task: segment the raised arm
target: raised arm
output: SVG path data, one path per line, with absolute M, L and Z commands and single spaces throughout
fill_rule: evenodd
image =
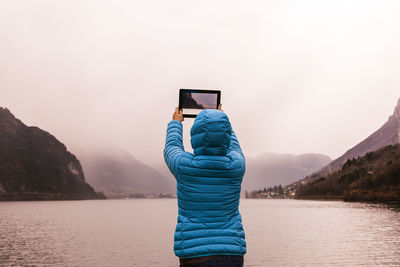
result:
M 239 142 L 234 132 L 232 131 L 231 137 L 231 141 L 230 146 L 228 150 L 228 154 L 233 153 L 237 154 L 239 156 L 243 157 L 243 161 L 244 160 L 244 156 L 241 149 Z
M 227 153 L 228 155 L 231 154 L 231 156 L 238 157 L 242 160 L 242 161 L 245 166 L 245 159 L 244 154 L 243 154 L 238 140 L 233 130 L 232 129 L 231 138 L 231 143 Z M 223 111 L 222 109 L 222 105 L 221 103 L 218 107 L 219 110 Z
M 239 161 L 242 167 L 242 169 L 243 175 L 244 175 L 246 168 L 246 164 L 244 155 L 241 149 L 240 145 L 234 132 L 232 130 L 231 138 L 231 142 L 230 146 L 228 150 L 228 157 L 236 161 Z
M 182 122 L 183 120 L 182 111 L 178 111 L 177 107 L 173 116 L 173 120 L 168 124 L 166 137 L 166 141 L 164 151 L 164 158 L 167 165 L 170 170 L 174 176 L 177 174 L 178 164 L 178 160 L 180 156 L 184 151 L 183 140 L 183 127 Z

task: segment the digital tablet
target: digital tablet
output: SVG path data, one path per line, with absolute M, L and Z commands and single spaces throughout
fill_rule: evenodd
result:
M 183 109 L 183 117 L 195 118 L 200 111 L 204 109 L 218 109 L 219 103 L 220 105 L 221 91 L 219 90 L 214 90 L 192 89 L 180 89 L 179 94 L 179 109 Z

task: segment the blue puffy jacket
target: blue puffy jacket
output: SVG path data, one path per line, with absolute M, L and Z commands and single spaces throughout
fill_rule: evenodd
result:
M 214 255 L 242 255 L 246 253 L 245 235 L 242 224 L 241 216 L 238 209 L 242 180 L 245 170 L 245 159 L 227 116 L 223 111 L 207 109 L 199 113 L 191 129 L 191 144 L 195 154 L 184 151 L 182 131 L 183 127 L 181 122 L 174 120 L 168 124 L 164 157 L 169 168 L 176 178 L 177 183 L 178 213 L 177 224 L 174 237 L 174 249 L 175 255 L 181 258 L 187 258 Z

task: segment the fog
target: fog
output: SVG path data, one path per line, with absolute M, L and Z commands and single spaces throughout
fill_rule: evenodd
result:
M 0 4 L 0 106 L 6 107 L 25 123 L 45 129 L 68 145 L 104 140 L 124 148 L 144 163 L 159 164 L 162 158 L 166 127 L 178 102 L 178 88 L 220 89 L 223 110 L 228 114 L 246 155 L 251 157 L 267 152 L 300 154 L 307 152 L 322 153 L 334 158 L 339 156 L 381 126 L 392 112 L 400 95 L 400 1 L 340 1 L 236 1 L 230 0 L 212 1 L 200 0 L 100 1 L 90 0 L 69 1 L 40 0 L 36 1 L 2 0 Z M 190 150 L 189 132 L 193 119 L 184 119 L 185 147 Z

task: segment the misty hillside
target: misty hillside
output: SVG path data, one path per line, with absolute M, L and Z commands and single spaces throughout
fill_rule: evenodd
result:
M 283 186 L 291 183 L 295 181 L 300 177 L 308 175 L 329 163 L 332 160 L 327 156 L 320 154 L 306 154 L 296 155 L 284 154 L 266 153 L 254 158 L 246 158 L 246 171 L 243 182 L 242 190 L 254 190 L 266 187 L 280 184 Z
M 82 163 L 83 169 L 88 182 L 97 190 L 105 193 L 105 195 L 110 197 L 129 194 L 130 193 L 171 193 L 175 192 L 175 187 L 174 180 L 167 178 L 152 168 L 138 160 L 128 152 L 116 146 L 103 144 L 98 146 L 75 146 L 75 150 Z
M 59 141 L 51 134 L 37 127 L 29 127 L 16 118 L 8 109 L 0 107 L 0 200 L 37 200 L 86 199 L 101 198 L 102 196 L 97 194 L 90 185 L 86 183 L 80 162 L 73 154 L 68 151 L 64 144 Z
M 349 201 L 368 201 L 391 202 L 391 201 L 400 202 L 400 146 L 398 145 L 390 145 L 373 152 L 369 152 L 365 156 L 347 161 L 340 170 L 332 174 L 324 175 L 315 175 L 313 182 L 299 186 L 296 195 L 297 198 L 342 198 Z

